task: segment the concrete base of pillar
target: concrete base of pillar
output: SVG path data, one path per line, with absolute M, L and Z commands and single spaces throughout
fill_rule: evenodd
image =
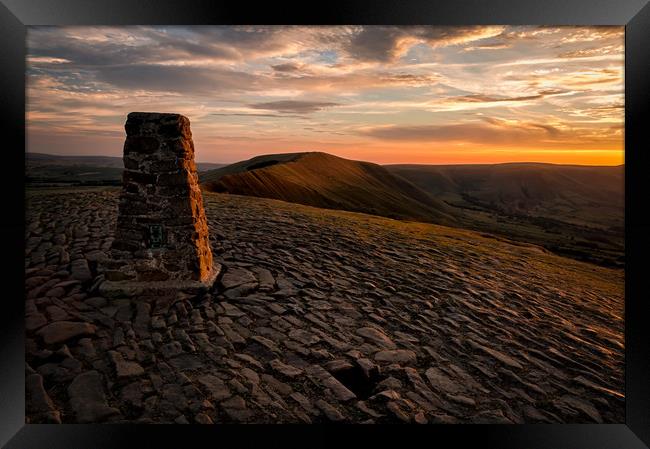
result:
M 180 292 L 195 295 L 204 293 L 212 289 L 221 271 L 221 264 L 214 262 L 209 276 L 205 281 L 185 280 L 155 281 L 146 282 L 128 281 L 103 281 L 98 287 L 98 293 L 102 296 L 108 298 L 112 298 L 144 296 L 167 295 L 174 292 Z

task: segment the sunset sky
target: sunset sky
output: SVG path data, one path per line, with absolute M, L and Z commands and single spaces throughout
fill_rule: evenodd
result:
M 27 107 L 27 151 L 69 155 L 122 155 L 126 114 L 133 111 L 174 112 L 186 115 L 191 121 L 197 161 L 230 163 L 261 154 L 322 150 L 345 158 L 383 163 L 486 163 L 528 161 L 613 166 L 624 163 L 624 27 L 387 27 L 383 26 L 285 27 L 198 26 L 148 27 L 30 27 L 28 32 Z

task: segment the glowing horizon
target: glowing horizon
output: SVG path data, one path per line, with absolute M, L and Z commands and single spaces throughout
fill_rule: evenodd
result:
M 198 162 L 232 163 L 261 154 L 320 151 L 346 158 L 386 164 L 453 164 L 527 162 L 590 165 L 619 165 L 624 163 L 624 27 L 543 27 L 533 26 L 421 27 L 347 26 L 279 27 L 207 26 L 129 27 L 28 27 L 27 112 L 27 151 L 56 154 L 122 156 L 126 115 L 134 111 L 177 112 L 190 117 Z

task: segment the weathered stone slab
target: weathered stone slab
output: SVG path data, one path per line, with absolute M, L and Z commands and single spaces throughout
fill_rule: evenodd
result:
M 113 351 L 108 352 L 109 357 L 113 363 L 115 370 L 116 375 L 118 379 L 141 376 L 140 375 L 144 374 L 144 370 L 138 363 L 124 360 L 123 356 L 119 352 Z
M 375 360 L 380 362 L 401 363 L 412 363 L 416 361 L 417 357 L 415 352 L 411 350 L 383 350 L 385 351 L 380 351 L 375 354 Z
M 209 374 L 205 374 L 207 375 L 202 376 L 197 379 L 199 384 L 208 392 L 212 400 L 220 401 L 228 398 L 232 396 L 232 394 L 226 384 L 219 378 Z
M 292 378 L 299 376 L 303 372 L 301 369 L 285 364 L 278 359 L 273 359 L 275 360 L 270 361 L 270 365 L 274 370 L 287 377 Z
M 89 371 L 76 376 L 68 388 L 68 393 L 70 400 L 70 404 L 75 413 L 77 422 L 82 423 L 95 423 L 103 421 L 108 418 L 119 414 L 119 410 L 108 406 L 104 392 L 104 388 L 101 374 L 96 371 Z
M 230 269 L 222 276 L 221 283 L 225 289 L 229 289 L 245 284 L 253 283 L 257 282 L 257 280 L 254 275 L 254 274 L 247 270 L 242 268 L 235 267 Z
M 50 324 L 37 331 L 37 335 L 43 338 L 44 343 L 49 345 L 54 344 L 61 343 L 80 336 L 93 335 L 96 330 L 95 326 L 87 323 L 63 321 L 59 321 Z
M 358 329 L 356 333 L 361 336 L 382 347 L 386 349 L 395 349 L 396 347 L 395 343 L 387 336 L 381 331 L 375 328 L 369 327 L 364 327 Z
M 26 404 L 26 408 L 28 412 L 37 416 L 41 422 L 48 423 L 61 423 L 61 418 L 59 413 L 45 389 L 43 383 L 43 377 L 39 374 L 31 374 L 25 378 Z
M 45 316 L 41 313 L 32 313 L 34 314 L 27 315 L 25 321 L 25 327 L 27 331 L 32 331 L 37 329 L 47 324 L 47 320 Z

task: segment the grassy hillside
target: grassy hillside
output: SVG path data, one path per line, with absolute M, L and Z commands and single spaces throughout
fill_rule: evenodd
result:
M 353 161 L 317 152 L 261 156 L 226 167 L 204 173 L 201 177 L 202 184 L 209 191 L 254 196 L 281 200 L 324 208 L 356 211 L 396 218 L 443 223 L 452 223 L 456 221 L 452 208 L 434 198 L 401 177 L 393 175 L 382 166 L 366 162 Z
M 540 245 L 553 252 L 607 266 L 624 266 L 624 206 L 623 181 L 624 167 L 597 167 L 526 163 L 434 166 L 426 165 L 397 165 L 381 166 L 365 162 L 347 160 L 324 153 L 289 153 L 261 156 L 202 174 L 201 179 L 205 190 L 276 199 L 324 208 L 361 212 L 393 218 L 445 224 L 497 234 L 506 238 Z

